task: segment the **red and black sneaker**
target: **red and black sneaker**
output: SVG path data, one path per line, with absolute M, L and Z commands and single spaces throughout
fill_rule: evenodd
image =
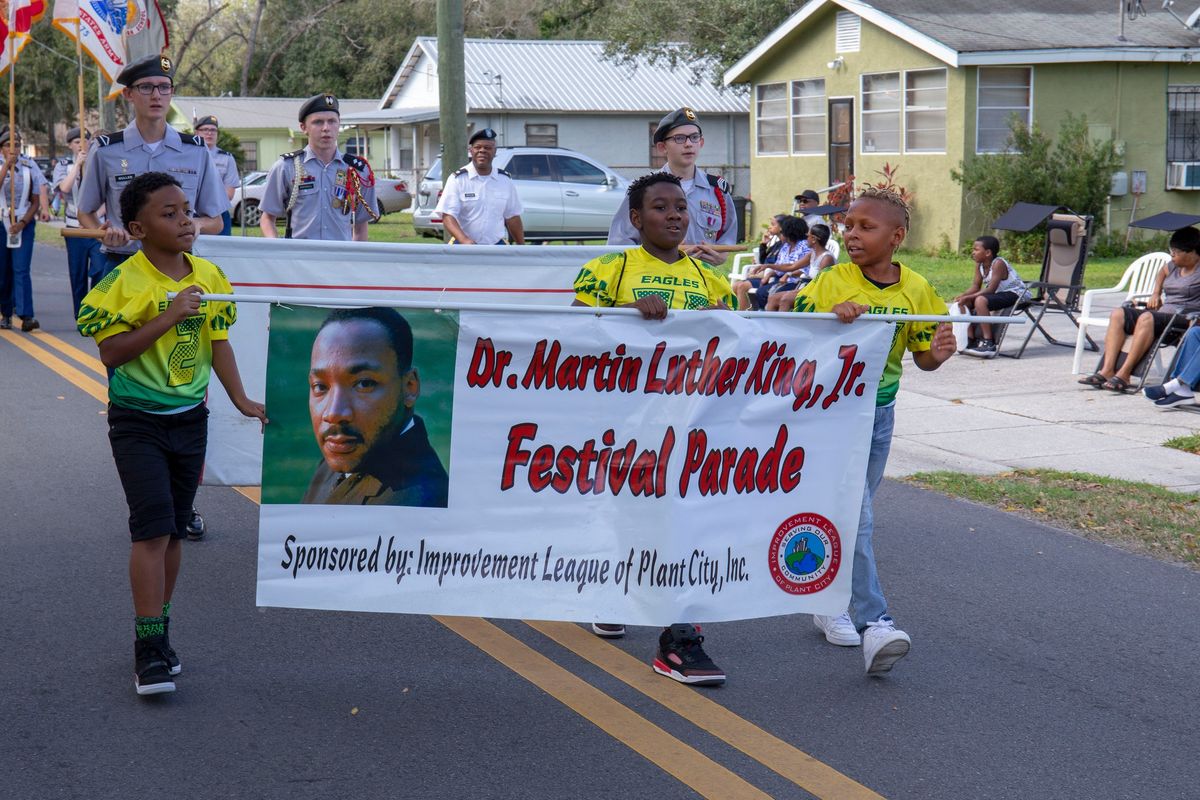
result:
M 704 637 L 696 626 L 685 623 L 675 623 L 660 633 L 659 646 L 652 664 L 655 672 L 685 684 L 704 685 L 721 685 L 727 680 L 724 671 L 715 665 L 702 648 Z

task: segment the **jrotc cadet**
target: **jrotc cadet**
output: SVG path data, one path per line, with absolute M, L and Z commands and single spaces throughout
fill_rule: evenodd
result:
M 91 286 L 96 284 L 105 271 L 106 260 L 101 250 L 101 243 L 97 239 L 72 237 L 66 239 L 69 276 L 75 313 L 77 317 L 83 298 Z M 85 138 L 91 138 L 77 127 L 68 130 L 66 138 L 71 155 L 56 162 L 52 176 L 52 186 L 62 194 L 65 209 L 65 225 L 69 228 L 79 228 L 77 198 L 84 161 Z
M 340 153 L 337 142 L 340 125 L 339 103 L 334 95 L 326 93 L 309 98 L 301 107 L 299 113 L 300 128 L 307 135 L 308 143 L 303 149 L 283 154 L 270 169 L 263 198 L 259 207 L 262 212 L 260 227 L 266 238 L 277 238 L 276 219 L 287 216 L 286 238 L 346 241 L 367 241 L 369 220 L 377 219 L 373 172 L 366 160 L 358 156 Z
M 7 247 L 0 241 L 0 328 L 11 329 L 14 310 L 21 321 L 21 330 L 27 332 L 37 329 L 40 325 L 34 314 L 31 268 L 36 222 L 40 215 L 43 222 L 50 219 L 48 193 L 45 178 L 34 160 L 20 153 L 22 142 L 19 130 L 13 133 L 6 125 L 0 132 L 0 215 L 6 234 L 20 243 L 17 247 Z
M 737 227 L 734 202 L 728 185 L 722 178 L 707 173 L 695 166 L 704 142 L 697 116 L 693 110 L 685 107 L 674 111 L 662 118 L 653 134 L 656 151 L 667 159 L 663 170 L 679 177 L 687 197 L 690 223 L 686 234 L 684 252 L 714 265 L 724 263 L 726 257 L 712 248 L 714 244 L 728 245 L 737 243 Z M 607 242 L 618 245 L 637 245 L 641 243 L 639 232 L 630 223 L 628 204 L 626 199 L 614 215 Z
M 138 250 L 138 243 L 130 238 L 120 217 L 120 193 L 136 175 L 152 171 L 165 172 L 179 181 L 191 206 L 198 233 L 220 234 L 222 226 L 220 216 L 230 205 L 212 157 L 199 136 L 183 137 L 165 122 L 173 89 L 174 65 L 168 57 L 155 55 L 142 59 L 126 67 L 116 79 L 125 86 L 121 93 L 134 111 L 134 120 L 123 130 L 108 136 L 98 136 L 89 154 L 78 196 L 78 218 L 83 228 L 104 228 L 103 246 L 109 271 Z M 96 213 L 101 206 L 106 207 L 106 221 L 101 225 Z
M 201 118 L 194 123 L 193 128 L 195 134 L 200 136 L 209 150 L 225 188 L 228 199 L 232 201 L 235 190 L 240 185 L 240 178 L 235 158 L 232 154 L 217 147 L 219 128 L 218 119 L 214 116 L 210 115 Z M 228 206 L 221 216 L 223 227 L 220 235 L 232 235 L 232 221 Z
M 443 215 L 443 225 L 455 244 L 505 244 L 505 232 L 514 244 L 524 244 L 524 232 L 521 218 L 522 208 L 515 185 L 506 171 L 492 167 L 496 152 L 496 132 L 488 127 L 474 133 L 469 139 L 469 164 L 456 171 L 446 182 L 436 210 Z

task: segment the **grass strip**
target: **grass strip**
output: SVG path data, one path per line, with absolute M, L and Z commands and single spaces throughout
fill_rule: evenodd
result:
M 1200 433 L 1173 438 L 1164 442 L 1164 446 L 1200 455 Z
M 963 498 L 1045 523 L 1074 530 L 1084 537 L 1200 570 L 1200 495 L 1176 492 L 1151 484 L 1114 479 L 1084 473 L 1049 470 L 1020 470 L 992 475 L 976 475 L 944 471 L 919 473 L 905 479 L 911 483 L 946 495 Z

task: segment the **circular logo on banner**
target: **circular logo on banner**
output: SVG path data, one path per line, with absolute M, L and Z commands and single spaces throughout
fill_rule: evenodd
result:
M 836 577 L 842 560 L 840 535 L 833 523 L 823 516 L 815 513 L 800 513 L 787 518 L 777 529 L 770 543 L 768 558 L 770 572 L 777 585 L 785 592 L 798 595 L 811 594 L 827 588 Z

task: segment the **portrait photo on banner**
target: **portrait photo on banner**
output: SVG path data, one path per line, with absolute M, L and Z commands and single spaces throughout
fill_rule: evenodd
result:
M 296 306 L 271 307 L 266 400 L 272 418 L 264 436 L 262 494 L 263 504 L 317 504 L 446 507 L 448 499 L 455 363 L 459 325 L 457 313 L 429 309 L 351 308 L 340 309 Z

